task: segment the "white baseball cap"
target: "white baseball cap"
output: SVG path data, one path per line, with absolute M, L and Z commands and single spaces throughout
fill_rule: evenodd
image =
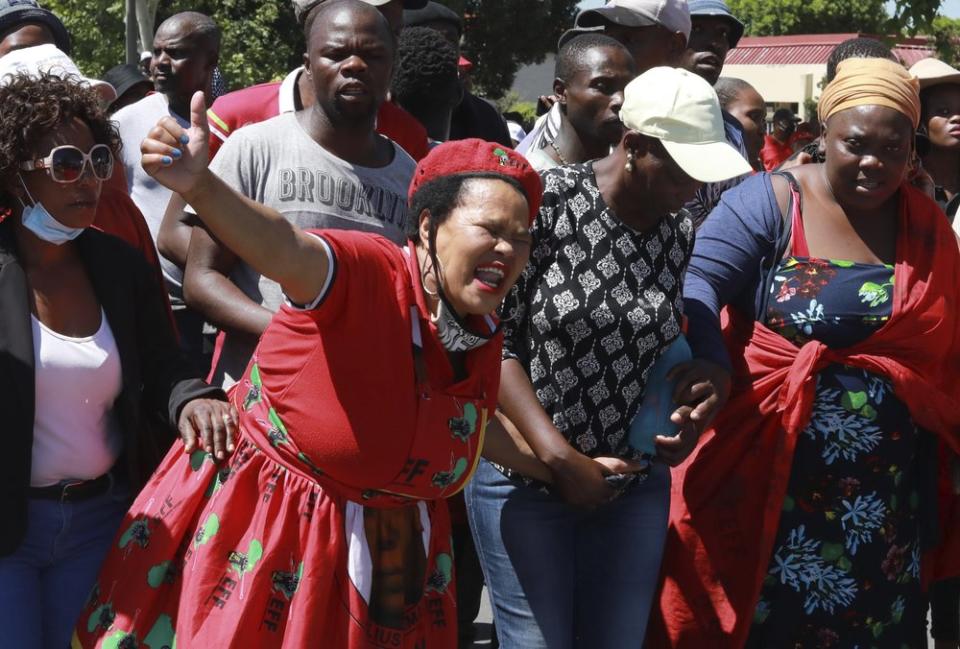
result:
M 718 98 L 712 86 L 702 78 L 686 70 L 668 67 L 655 67 L 640 75 L 625 87 L 620 119 L 628 129 L 660 140 L 672 159 L 691 177 L 702 182 L 716 182 L 750 173 L 752 168 L 743 156 L 727 142 Z
M 687 0 L 609 0 L 604 7 L 582 11 L 577 17 L 575 23 L 577 27 L 596 27 L 611 23 L 627 27 L 639 27 L 659 25 L 673 32 L 682 32 L 689 41 L 691 30 L 691 20 Z
M 15 50 L 0 58 L 0 86 L 6 85 L 12 76 L 24 73 L 34 77 L 39 77 L 41 73 L 47 73 L 66 79 L 73 76 L 79 83 L 93 87 L 107 105 L 117 97 L 116 91 L 110 83 L 101 80 L 85 77 L 70 57 L 51 43 Z

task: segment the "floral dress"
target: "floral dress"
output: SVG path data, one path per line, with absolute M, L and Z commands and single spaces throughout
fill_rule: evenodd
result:
M 890 380 L 862 369 L 832 363 L 817 375 L 816 396 L 810 422 L 798 438 L 776 539 L 747 644 L 749 649 L 817 648 L 855 649 L 919 647 L 924 625 L 926 604 L 920 587 L 920 546 L 919 483 L 916 465 L 918 431 L 905 404 L 893 394 Z M 767 326 L 800 346 L 814 338 L 832 348 L 844 348 L 859 342 L 884 325 L 891 315 L 894 267 L 789 256 L 781 262 L 773 282 L 766 315 Z

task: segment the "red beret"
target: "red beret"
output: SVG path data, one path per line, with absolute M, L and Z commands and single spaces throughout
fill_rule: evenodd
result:
M 409 188 L 408 199 L 411 203 L 414 196 L 421 186 L 440 177 L 457 176 L 497 175 L 513 179 L 521 185 L 528 202 L 531 225 L 540 207 L 543 189 L 539 175 L 531 166 L 524 157 L 512 150 L 499 144 L 477 139 L 466 139 L 447 142 L 432 149 L 428 155 L 419 162 Z

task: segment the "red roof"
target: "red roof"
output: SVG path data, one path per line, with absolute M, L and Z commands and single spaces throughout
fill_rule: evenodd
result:
M 846 40 L 868 35 L 853 33 L 845 34 L 819 34 L 757 37 L 743 37 L 739 42 L 737 47 L 728 53 L 725 63 L 736 65 L 785 65 L 826 64 L 829 55 L 835 46 Z M 927 38 L 902 39 L 893 49 L 907 67 L 922 59 L 935 56 L 935 51 Z

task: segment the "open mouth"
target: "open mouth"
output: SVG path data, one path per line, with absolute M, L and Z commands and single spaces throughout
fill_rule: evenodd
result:
M 695 64 L 699 67 L 704 67 L 714 69 L 721 67 L 720 60 L 716 56 L 712 55 L 708 55 L 697 59 Z
M 359 84 L 349 84 L 344 86 L 339 90 L 338 94 L 347 97 L 366 97 L 369 93 L 365 85 Z
M 477 267 L 474 273 L 474 279 L 489 290 L 495 291 L 500 289 L 505 279 L 505 266 L 502 264 L 489 264 Z

